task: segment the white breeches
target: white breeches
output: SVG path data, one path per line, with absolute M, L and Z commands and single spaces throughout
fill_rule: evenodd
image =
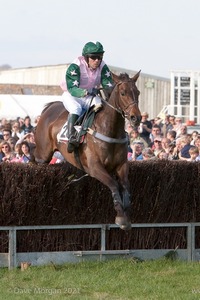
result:
M 62 96 L 63 102 L 63 104 L 67 111 L 71 114 L 75 114 L 79 116 L 85 111 L 88 109 L 89 105 L 91 106 L 99 104 L 102 104 L 101 99 L 99 96 L 95 96 L 92 101 L 92 103 L 91 100 L 92 96 L 89 95 L 83 98 L 78 98 L 71 96 L 72 95 L 68 92 L 64 92 Z M 89 103 L 91 102 L 91 104 Z

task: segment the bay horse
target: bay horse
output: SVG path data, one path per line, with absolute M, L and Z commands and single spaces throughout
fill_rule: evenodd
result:
M 58 142 L 57 135 L 66 121 L 68 114 L 61 101 L 57 101 L 47 104 L 42 113 L 35 132 L 35 137 L 36 147 L 34 153 L 36 162 L 47 163 L 51 160 L 54 151 L 59 150 L 67 162 L 80 169 L 90 176 L 95 178 L 101 182 L 110 189 L 114 203 L 114 207 L 117 213 L 115 222 L 121 229 L 126 230 L 131 229 L 131 223 L 129 215 L 130 203 L 129 180 L 128 181 L 129 164 L 127 160 L 128 140 L 127 134 L 125 130 L 125 119 L 127 118 L 133 126 L 138 126 L 141 119 L 141 114 L 138 105 L 139 91 L 136 85 L 136 82 L 140 74 L 140 70 L 136 75 L 130 78 L 127 73 L 118 75 L 112 73 L 112 75 L 115 85 L 107 101 L 103 101 L 103 108 L 96 114 L 91 127 L 85 136 L 84 142 L 79 145 L 78 152 L 79 160 L 74 153 L 67 153 L 67 143 Z

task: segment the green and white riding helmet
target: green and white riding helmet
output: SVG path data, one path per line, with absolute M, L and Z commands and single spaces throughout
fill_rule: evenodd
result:
M 103 54 L 105 52 L 101 43 L 97 41 L 92 41 L 94 42 L 90 42 L 86 43 L 84 47 L 83 46 L 82 54 L 83 56 L 87 56 L 91 54 Z

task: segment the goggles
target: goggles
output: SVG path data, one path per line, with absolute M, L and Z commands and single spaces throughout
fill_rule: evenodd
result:
M 93 60 L 102 60 L 103 56 L 104 55 L 94 55 L 90 54 L 92 55 L 88 55 L 89 58 Z

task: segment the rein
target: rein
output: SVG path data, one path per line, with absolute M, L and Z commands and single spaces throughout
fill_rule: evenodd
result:
M 119 108 L 115 107 L 108 102 L 108 98 L 106 98 L 106 100 L 101 97 L 103 102 L 107 105 L 113 109 L 117 112 L 125 119 L 124 112 Z M 115 87 L 121 84 L 123 82 L 119 82 L 119 83 L 115 85 Z M 102 90 L 103 90 L 103 88 L 99 89 Z
M 123 111 L 122 110 L 115 107 L 110 104 L 107 100 L 108 99 L 104 100 L 102 97 L 102 101 L 107 105 L 113 109 L 120 114 L 121 114 L 122 117 L 125 118 L 124 115 Z

